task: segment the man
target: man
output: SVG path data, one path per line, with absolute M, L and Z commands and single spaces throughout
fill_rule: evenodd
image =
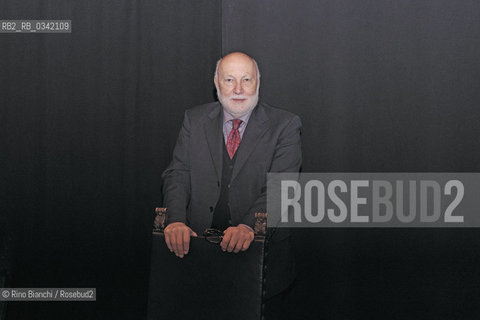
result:
M 254 212 L 266 212 L 266 176 L 268 172 L 298 172 L 301 166 L 300 119 L 294 114 L 258 102 L 260 75 L 256 62 L 250 57 L 240 52 L 234 52 L 221 59 L 217 64 L 214 80 L 219 102 L 198 106 L 186 111 L 183 124 L 174 150 L 172 162 L 163 174 L 164 184 L 164 204 L 168 209 L 168 224 L 164 231 L 166 244 L 180 259 L 189 252 L 190 237 L 202 233 L 207 228 L 214 227 L 225 232 L 220 245 L 223 251 L 236 253 L 248 249 L 254 237 Z M 285 289 L 291 283 L 293 276 L 292 260 L 289 251 L 288 232 L 279 229 L 272 237 L 271 246 L 268 260 L 268 275 L 272 275 L 272 282 L 267 282 L 268 295 L 273 295 Z M 274 250 L 275 244 L 282 250 Z

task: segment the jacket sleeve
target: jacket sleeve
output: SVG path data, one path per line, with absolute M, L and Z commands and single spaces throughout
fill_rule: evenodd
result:
M 301 121 L 299 117 L 295 115 L 284 128 L 277 139 L 275 150 L 269 172 L 279 173 L 286 172 L 299 172 L 302 163 L 301 144 Z M 255 220 L 254 215 L 257 212 L 266 212 L 267 192 L 266 184 L 267 182 L 265 177 L 265 182 L 260 195 L 252 205 L 241 223 L 254 227 Z
M 167 224 L 175 222 L 180 222 L 187 223 L 186 215 L 187 209 L 190 199 L 190 163 L 189 158 L 190 125 L 190 121 L 188 115 L 188 111 L 185 111 L 184 120 L 174 149 L 172 161 L 162 175 L 163 184 L 164 206 L 168 208 L 167 214 L 168 219 Z

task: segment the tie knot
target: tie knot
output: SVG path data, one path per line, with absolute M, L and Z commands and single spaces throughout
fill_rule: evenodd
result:
M 233 130 L 238 130 L 238 129 L 240 125 L 243 121 L 239 119 L 233 119 L 232 122 L 233 126 Z

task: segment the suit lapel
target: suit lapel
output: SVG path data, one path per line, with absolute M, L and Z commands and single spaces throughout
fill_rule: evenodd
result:
M 248 121 L 247 127 L 243 135 L 241 143 L 239 148 L 237 151 L 235 163 L 232 174 L 232 178 L 231 181 L 233 181 L 238 174 L 252 152 L 255 148 L 261 137 L 269 128 L 268 121 L 268 117 L 265 112 L 262 106 L 259 104 L 254 110 L 251 115 Z
M 222 124 L 223 117 L 222 108 L 218 103 L 218 108 L 214 108 L 214 109 L 208 116 L 208 120 L 204 123 L 204 128 L 210 152 L 217 176 L 219 182 L 221 180 L 222 170 L 223 134 L 223 122 Z

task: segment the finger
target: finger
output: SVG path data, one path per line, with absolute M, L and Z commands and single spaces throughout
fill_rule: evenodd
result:
M 241 250 L 244 251 L 246 251 L 249 247 L 251 244 L 253 240 L 254 239 L 249 238 L 251 239 L 248 239 L 244 242 Z
M 178 256 L 177 251 L 177 245 L 176 232 L 174 231 L 170 231 L 169 236 L 170 241 L 172 249 L 176 256 L 177 254 Z
M 189 231 L 188 229 L 183 232 L 183 249 L 184 249 L 183 253 L 186 254 L 187 254 L 189 250 L 190 234 L 190 229 Z
M 224 233 L 224 235 L 221 243 L 220 244 L 222 251 L 226 251 L 232 236 L 231 228 L 228 228 Z
M 237 232 L 232 232 L 232 236 L 228 244 L 227 248 L 227 252 L 233 252 L 234 249 L 240 239 L 240 234 Z
M 195 233 L 191 228 L 190 231 L 190 235 L 196 237 L 198 237 L 197 233 Z
M 168 233 L 164 233 L 165 239 L 166 244 L 168 248 L 171 251 L 169 252 L 173 252 L 173 250 L 170 238 L 170 234 Z
M 183 224 L 181 223 L 173 223 L 169 225 L 165 228 L 164 232 L 166 239 L 167 245 L 169 244 L 169 249 L 177 255 L 177 247 L 178 245 L 177 234 L 179 231 L 178 226 Z
M 242 250 L 244 243 L 248 240 L 244 238 L 240 238 L 237 242 L 233 251 L 234 253 L 238 253 L 241 249 Z
M 175 251 L 178 257 L 182 258 L 184 254 L 183 241 L 183 235 L 181 231 L 177 230 L 176 235 L 176 249 Z

